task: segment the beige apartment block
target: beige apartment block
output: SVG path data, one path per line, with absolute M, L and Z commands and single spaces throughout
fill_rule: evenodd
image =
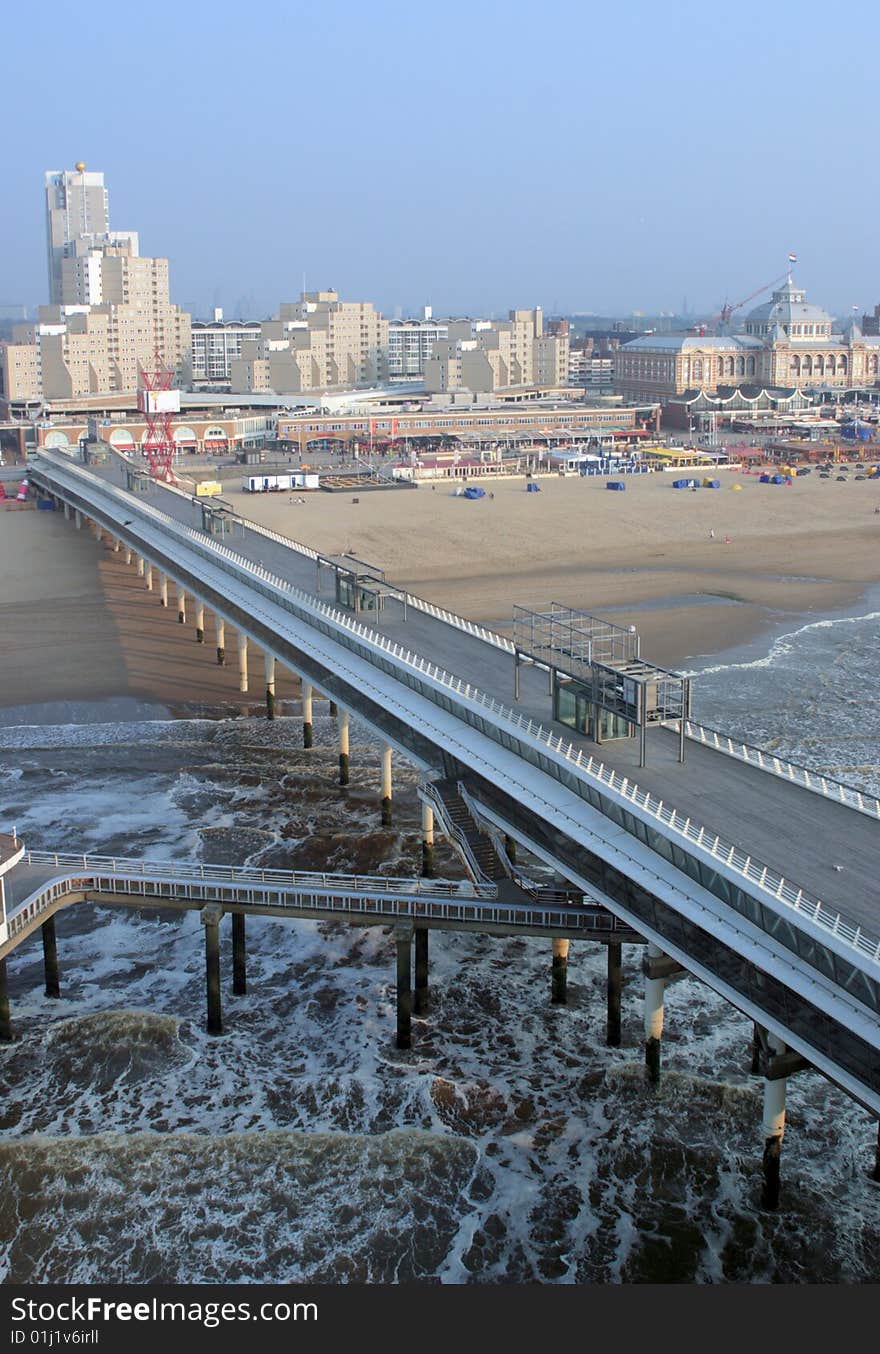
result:
M 542 309 L 531 310 L 511 309 L 507 321 L 449 321 L 447 338 L 434 344 L 432 356 L 425 362 L 425 387 L 431 394 L 459 390 L 483 393 L 502 389 L 540 385 L 559 387 L 567 384 L 569 343 L 568 334 L 544 334 Z
M 303 292 L 299 301 L 281 304 L 278 318 L 261 323 L 259 338 L 241 342 L 241 357 L 230 362 L 231 387 L 234 391 L 272 390 L 280 394 L 322 389 L 344 389 L 378 384 L 387 374 L 388 323 L 369 302 L 341 302 L 336 292 Z

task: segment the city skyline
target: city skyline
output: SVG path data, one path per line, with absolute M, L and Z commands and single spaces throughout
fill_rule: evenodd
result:
M 106 175 L 112 220 L 137 224 L 146 254 L 169 258 L 173 295 L 205 316 L 215 307 L 267 316 L 307 286 L 370 299 L 385 315 L 416 313 L 428 301 L 436 314 L 504 314 L 509 307 L 542 305 L 546 313 L 674 313 L 684 294 L 696 314 L 745 297 L 782 272 L 789 251 L 798 253 L 797 280 L 836 314 L 875 304 L 872 220 L 877 188 L 863 181 L 867 69 L 818 25 L 819 5 L 784 3 L 770 13 L 747 0 L 736 32 L 723 32 L 690 0 L 676 6 L 675 23 L 644 2 L 609 16 L 559 0 L 543 8 L 540 25 L 520 3 L 507 7 L 503 26 L 493 8 L 452 3 L 439 14 L 413 14 L 389 0 L 364 13 L 346 0 L 335 0 L 316 13 L 301 5 L 266 5 L 260 25 L 239 33 L 230 10 L 214 7 L 210 27 L 159 0 L 150 29 L 120 13 L 85 45 L 93 69 L 126 71 L 101 97 L 66 100 L 63 129 L 50 99 L 37 100 L 7 149 L 7 211 L 0 229 L 0 304 L 34 306 L 47 301 L 41 187 L 47 169 L 71 169 L 78 159 Z M 75 10 L 57 2 L 47 32 L 14 15 L 7 27 L 7 55 L 21 71 L 68 59 Z M 860 51 L 880 24 L 873 11 L 859 20 Z M 155 62 L 154 47 L 167 29 L 166 61 Z M 228 67 L 232 40 L 242 78 Z M 117 98 L 125 118 L 107 116 Z

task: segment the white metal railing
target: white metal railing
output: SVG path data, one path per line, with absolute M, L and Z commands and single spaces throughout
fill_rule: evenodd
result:
M 722 753 L 753 765 L 798 785 L 870 816 L 880 818 L 880 798 L 869 795 L 832 778 L 781 758 L 771 752 L 730 737 L 711 727 L 689 719 L 685 722 L 685 736 Z M 680 719 L 666 721 L 667 726 L 676 731 L 680 730 Z
M 74 854 L 33 851 L 27 854 L 28 863 L 74 871 L 65 877 L 51 879 L 37 889 L 8 919 L 8 938 L 12 940 L 73 892 L 84 890 L 154 898 L 179 898 L 202 903 L 215 900 L 216 891 L 227 889 L 234 897 L 218 900 L 253 907 L 283 907 L 320 914 L 330 911 L 357 915 L 429 917 L 436 921 L 610 932 L 622 928 L 617 918 L 595 905 L 568 902 L 562 911 L 554 901 L 547 907 L 498 901 L 495 885 L 473 886 L 464 881 L 408 880 L 249 869 L 245 867 L 201 866 L 175 862 L 138 861 Z M 382 885 L 396 883 L 405 887 L 385 889 Z
M 880 937 L 870 934 L 725 839 L 646 792 L 636 784 L 535 721 L 509 708 L 483 691 L 369 627 L 281 579 L 262 566 L 211 540 L 207 542 L 200 531 L 180 524 L 159 509 L 140 503 L 139 510 L 216 562 L 227 560 L 267 597 L 311 624 L 324 621 L 324 631 L 341 640 L 340 630 L 357 637 L 366 648 L 369 662 L 371 649 L 387 655 L 393 662 L 455 694 L 462 703 L 465 721 L 499 742 L 499 724 L 513 730 L 539 747 L 557 755 L 558 761 L 544 757 L 539 767 L 560 781 L 566 771 L 582 783 L 594 782 L 633 805 L 666 829 L 746 880 L 751 887 L 827 931 L 843 943 L 875 961 L 880 959 Z M 120 491 L 73 466 L 64 469 L 74 474 L 131 508 Z M 480 718 L 479 711 L 490 713 L 492 722 Z
M 486 879 L 485 871 L 479 865 L 466 834 L 451 818 L 449 808 L 442 796 L 433 783 L 428 781 L 422 785 L 421 790 L 425 797 L 430 799 L 442 821 L 446 834 L 457 846 L 460 853 L 475 879 Z
M 472 885 L 469 881 L 437 880 L 383 876 L 358 876 L 321 872 L 287 871 L 235 865 L 197 864 L 189 862 L 141 860 L 87 854 L 26 851 L 27 863 L 67 869 L 86 870 L 90 872 L 131 873 L 158 878 L 251 884 L 266 884 L 276 887 L 308 891 L 316 889 L 346 889 L 375 894 L 417 894 L 421 896 L 446 898 L 463 894 L 482 900 L 497 900 L 497 888 L 494 884 Z

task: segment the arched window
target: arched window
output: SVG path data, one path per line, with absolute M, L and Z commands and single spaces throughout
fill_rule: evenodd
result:
M 736 359 L 736 374 L 739 376 L 745 376 L 745 359 L 741 356 Z
M 868 359 L 868 373 L 877 376 L 880 366 L 880 362 L 878 362 L 878 356 L 874 355 Z
M 836 368 L 834 355 L 829 355 L 826 360 L 826 375 L 834 376 Z
M 816 375 L 823 375 L 825 368 L 824 359 L 821 354 L 815 357 L 814 362 L 814 371 Z
M 746 365 L 748 375 L 753 376 L 756 369 L 754 356 L 749 356 Z
M 791 374 L 794 376 L 800 376 L 801 368 L 801 363 L 799 355 L 794 355 L 791 360 Z
M 813 364 L 811 355 L 807 355 L 803 358 L 802 369 L 803 375 L 810 376 L 813 374 Z
M 701 358 L 695 358 L 693 361 L 693 373 L 694 379 L 702 379 L 703 373 L 703 362 Z
M 838 374 L 846 375 L 848 370 L 848 360 L 846 355 L 841 355 L 838 362 Z

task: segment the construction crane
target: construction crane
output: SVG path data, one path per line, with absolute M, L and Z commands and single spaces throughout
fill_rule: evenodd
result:
M 776 278 L 756 289 L 740 301 L 730 305 L 726 300 L 720 310 L 708 320 L 708 325 L 720 324 L 725 327 L 734 313 L 761 294 L 774 287 L 790 275 L 790 268 Z

